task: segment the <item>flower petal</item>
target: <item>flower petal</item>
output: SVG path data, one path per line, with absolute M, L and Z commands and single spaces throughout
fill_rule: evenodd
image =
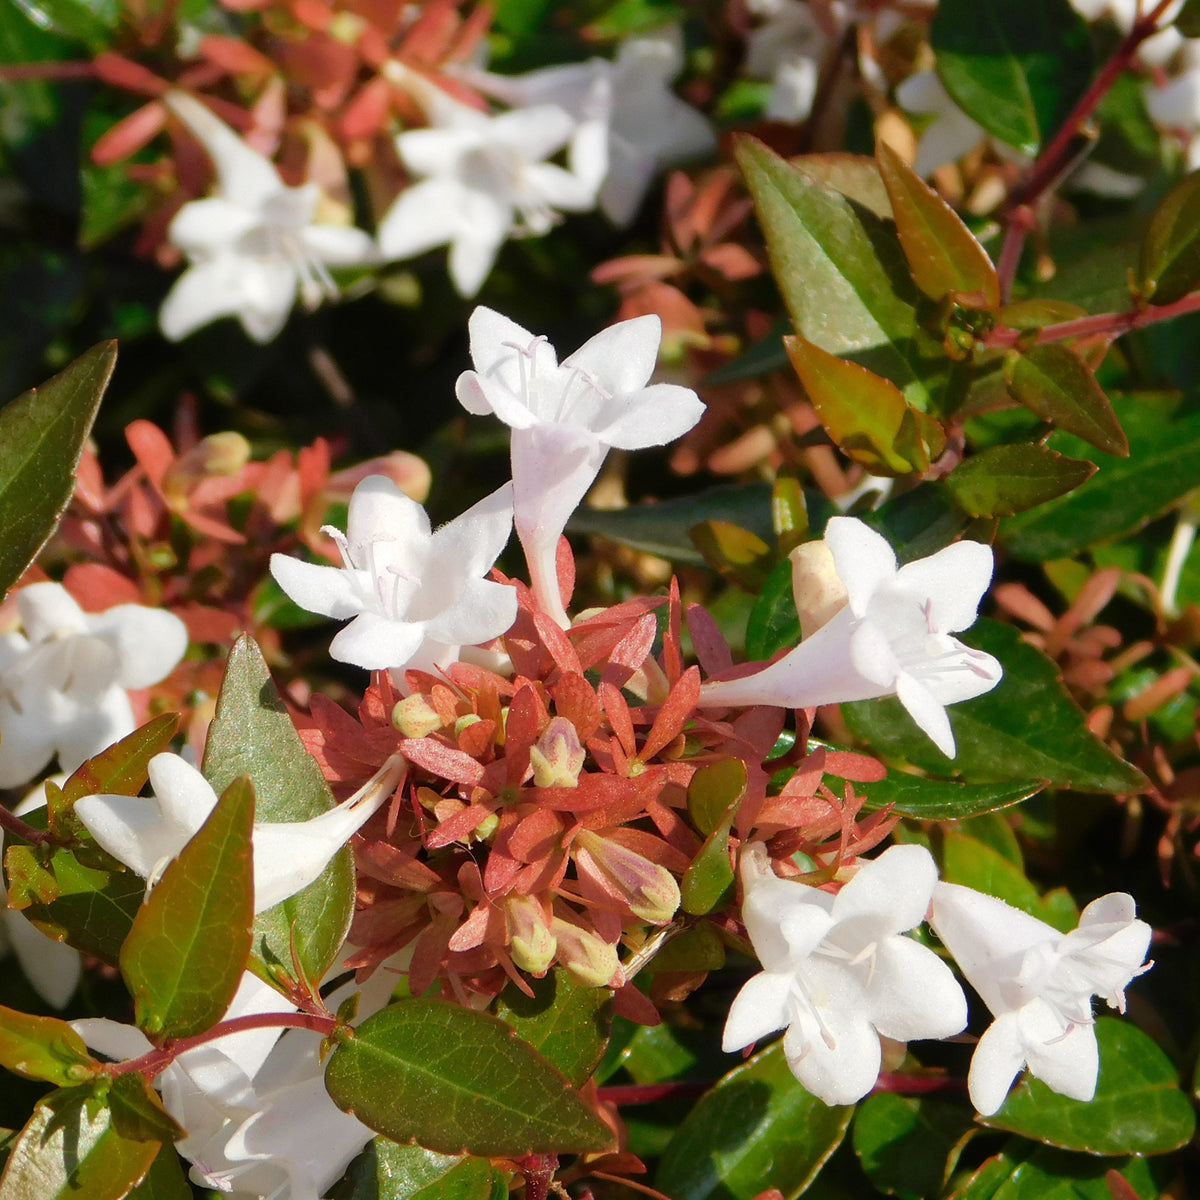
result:
M 882 1059 L 879 1035 L 864 1015 L 859 1004 L 833 1004 L 820 1007 L 820 1025 L 805 1011 L 801 1020 L 793 1022 L 784 1039 L 784 1049 L 792 1072 L 804 1087 L 828 1105 L 852 1104 L 863 1098 L 877 1082 Z
M 1049 1005 L 1040 1000 L 1035 1000 L 1017 1013 L 1026 1047 L 1026 1059 L 1031 1072 L 1054 1091 L 1075 1100 L 1089 1101 L 1094 1098 L 1098 1076 L 1099 1062 L 1098 1047 L 1094 1024 L 1072 1024 L 1064 1034 L 1061 1022 Z
M 20 913 L 13 910 L 5 910 L 3 914 L 4 926 L 21 969 L 40 996 L 56 1009 L 65 1007 L 75 992 L 82 974 L 82 961 L 79 951 L 63 943 L 55 941 L 42 932 Z
M 183 657 L 188 645 L 187 628 L 181 619 L 169 611 L 133 604 L 117 605 L 90 618 L 91 631 L 95 636 L 103 638 L 115 649 L 117 656 L 117 680 L 124 688 L 141 688 L 148 687 L 164 679 Z
M 363 610 L 363 601 L 353 586 L 351 572 L 330 566 L 308 563 L 284 554 L 274 553 L 270 559 L 270 572 L 283 591 L 302 609 L 339 620 L 349 619 Z
M 950 1037 L 962 1031 L 967 1025 L 967 1003 L 962 988 L 948 966 L 931 950 L 907 936 L 892 936 L 879 944 L 865 990 L 870 1020 L 882 1035 L 901 1041 L 917 1039 Z
M 863 863 L 834 899 L 832 913 L 834 920 L 840 922 L 869 918 L 889 934 L 896 934 L 913 929 L 924 921 L 938 876 L 937 866 L 930 852 L 923 845 L 893 845 L 874 859 Z
M 945 547 L 934 554 L 901 566 L 896 574 L 895 585 L 919 597 L 928 607 L 927 611 L 930 622 L 937 632 L 956 632 L 970 627 L 977 619 L 979 604 L 992 579 L 995 558 L 990 547 L 976 541 L 964 540 Z
M 394 621 L 370 612 L 362 612 L 335 636 L 330 645 L 330 656 L 336 660 L 372 670 L 406 666 L 425 639 L 424 624 Z
M 968 1091 L 972 1103 L 981 1115 L 987 1116 L 996 1112 L 1001 1106 L 1015 1077 L 1025 1065 L 1025 1045 L 1020 1031 L 1018 1012 L 1000 1014 L 982 1036 L 973 1055 L 968 1075 Z
M 764 971 L 750 978 L 735 997 L 725 1025 L 722 1043 L 723 1051 L 730 1052 L 737 1051 L 785 1027 L 789 1022 L 788 1003 L 792 985 L 791 974 L 778 974 Z
M 931 690 L 911 674 L 901 670 L 896 681 L 896 694 L 909 715 L 917 725 L 934 743 L 937 748 L 949 758 L 955 758 L 956 745 L 951 724 L 944 705 L 937 699 Z
M 836 568 L 847 589 L 849 606 L 855 615 L 861 617 L 866 614 L 871 598 L 876 591 L 893 580 L 897 572 L 897 561 L 894 551 L 883 536 L 858 519 L 847 517 L 832 517 L 826 525 L 825 539 L 833 555 Z

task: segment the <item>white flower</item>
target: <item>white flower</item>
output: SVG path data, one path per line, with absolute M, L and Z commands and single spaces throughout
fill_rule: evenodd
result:
M 1015 1076 L 1026 1067 L 1053 1090 L 1082 1102 L 1094 1097 L 1098 1072 L 1098 1051 L 1092 1012 L 1092 995 L 1101 995 L 1109 1006 L 1124 1012 L 1124 989 L 1142 970 L 1152 930 L 1135 916 L 1134 898 L 1125 893 L 1110 893 L 1085 907 L 1076 930 L 1065 934 L 994 897 L 957 885 L 940 882 L 934 892 L 931 925 L 996 1019 L 980 1039 L 970 1066 L 968 1089 L 973 1105 L 985 1117 L 999 1109 Z
M 982 127 L 962 111 L 946 91 L 936 74 L 931 69 L 913 74 L 896 87 L 896 101 L 907 111 L 931 115 L 933 119 L 920 135 L 914 167 L 917 174 L 927 176 L 943 165 L 956 162 L 988 136 Z
M 611 95 L 611 110 L 607 123 L 607 169 L 599 194 L 599 207 L 616 225 L 631 223 L 653 178 L 661 169 L 714 151 L 717 140 L 707 119 L 677 96 L 668 86 L 683 67 L 682 35 L 675 24 L 652 33 L 624 39 L 613 62 L 596 57 L 584 63 L 550 67 L 518 76 L 502 76 L 484 72 L 467 73 L 468 82 L 506 103 L 523 106 L 553 104 L 565 109 L 580 126 L 593 117 L 600 96 Z
M 558 105 L 540 105 L 491 116 L 450 99 L 427 86 L 417 92 L 430 109 L 431 127 L 398 134 L 395 146 L 404 166 L 423 180 L 403 190 L 380 221 L 377 237 L 381 253 L 388 259 L 408 258 L 450 243 L 449 271 L 455 287 L 464 296 L 473 296 L 483 284 L 504 241 L 510 236 L 543 235 L 558 221 L 560 211 L 583 212 L 595 207 L 597 191 L 607 169 L 606 142 L 607 96 L 591 96 L 589 119 L 579 122 Z M 569 169 L 545 161 L 570 143 Z
M 61 770 L 68 772 L 135 729 L 134 714 L 125 689 L 147 687 L 165 677 L 177 664 L 188 646 L 185 624 L 168 611 L 131 604 L 118 605 L 102 613 L 86 614 L 60 584 L 39 582 L 17 592 L 16 603 L 25 633 L 0 634 L 0 787 L 18 787 L 36 776 L 57 753 Z
M 153 885 L 213 811 L 219 797 L 201 773 L 178 755 L 163 752 L 150 760 L 149 773 L 154 796 L 93 795 L 78 800 L 73 809 L 101 847 Z M 306 887 L 319 876 L 335 853 L 392 794 L 405 769 L 399 756 L 390 759 L 357 793 L 336 807 L 309 820 L 293 822 L 255 822 L 253 834 L 255 913 L 264 911 Z
M 223 316 L 237 316 L 249 338 L 266 343 L 281 331 L 299 293 L 306 306 L 313 307 L 338 293 L 327 268 L 373 261 L 376 249 L 369 235 L 352 227 L 314 222 L 321 191 L 315 183 L 288 188 L 268 159 L 254 151 L 205 106 L 187 94 L 172 91 L 165 102 L 204 145 L 218 173 L 218 195 L 184 204 L 171 223 L 167 238 L 187 255 L 192 264 L 172 287 L 158 315 L 162 332 L 174 341 Z
M 880 1035 L 902 1041 L 952 1036 L 966 1027 L 966 1000 L 950 969 L 933 952 L 904 934 L 923 921 L 938 874 L 932 857 L 922 846 L 893 846 L 873 861 L 866 862 L 836 896 L 803 884 L 777 879 L 761 850 L 742 853 L 743 919 L 764 970 L 746 983 L 734 1001 L 724 1030 L 723 1049 L 734 1052 L 786 1026 L 784 1049 L 791 1071 L 809 1091 L 828 1104 L 849 1104 L 863 1098 L 875 1083 L 881 1066 Z
M 337 542 L 343 559 L 342 569 L 312 564 L 279 554 L 271 555 L 270 570 L 281 587 L 301 607 L 339 620 L 354 619 L 332 639 L 331 657 L 369 669 L 392 669 L 397 676 L 403 667 L 431 671 L 457 660 L 461 646 L 483 643 L 506 632 L 516 617 L 516 589 L 481 577 L 490 569 L 510 536 L 512 521 L 512 490 L 508 483 L 435 532 L 424 509 L 385 476 L 368 476 L 356 487 L 349 508 L 347 534 L 325 528 Z
M 1147 14 L 1155 5 L 1144 0 L 1071 0 L 1072 7 L 1087 21 L 1096 21 L 1105 16 L 1109 16 L 1122 34 L 1128 34 L 1137 19 Z M 1158 18 L 1159 31 L 1140 44 L 1137 53 L 1140 60 L 1147 65 L 1158 66 L 1166 64 L 1184 41 L 1183 35 L 1171 25 L 1183 6 L 1183 0 L 1177 0 Z
M 469 320 L 470 346 L 474 370 L 461 373 L 455 388 L 461 404 L 473 414 L 493 413 L 512 429 L 511 448 L 515 526 L 528 562 L 533 592 L 543 608 L 565 626 L 570 624 L 560 598 L 555 567 L 557 545 L 567 521 L 595 479 L 609 448 L 636 449 L 668 443 L 694 426 L 704 409 L 693 390 L 672 384 L 647 385 L 656 365 L 662 325 L 655 315 L 620 322 L 599 333 L 559 364 L 552 345 L 487 307 L 477 307 Z
M 1180 136 L 1184 154 L 1185 168 L 1190 171 L 1200 167 L 1200 91 L 1200 62 L 1195 61 L 1200 55 L 1200 39 L 1188 39 L 1187 69 L 1160 86 L 1150 82 L 1145 84 L 1143 92 L 1147 113 L 1155 124 Z
M 974 623 L 980 601 L 992 577 L 993 559 L 990 547 L 971 541 L 960 542 L 898 568 L 895 554 L 884 537 L 856 518 L 834 517 L 828 522 L 825 538 L 849 599 L 845 607 L 791 652 L 759 671 L 736 679 L 705 684 L 700 703 L 706 707 L 763 704 L 800 708 L 897 695 L 912 718 L 946 756 L 954 757 L 955 743 L 945 706 L 978 696 L 998 684 L 1002 666 L 993 656 L 965 645 L 948 635 Z
M 747 6 L 751 13 L 763 17 L 763 23 L 746 35 L 745 70 L 750 76 L 772 80 L 772 89 L 765 115 L 768 119 L 791 123 L 803 122 L 810 114 L 816 91 L 820 61 L 829 46 L 829 32 L 821 26 L 811 6 L 798 0 L 750 0 Z M 833 5 L 829 11 L 841 20 L 843 15 L 840 5 Z

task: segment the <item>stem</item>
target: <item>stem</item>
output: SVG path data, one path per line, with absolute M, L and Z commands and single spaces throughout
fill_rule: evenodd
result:
M 664 1098 L 702 1095 L 713 1085 L 709 1082 L 668 1082 L 668 1083 L 637 1085 L 618 1085 L 598 1088 L 597 1094 L 600 1101 L 617 1105 L 651 1103 Z
M 27 843 L 35 845 L 55 842 L 56 840 L 50 832 L 36 829 L 0 805 L 0 829 L 19 838 Z
M 151 1080 L 174 1062 L 177 1057 L 186 1051 L 230 1035 L 249 1030 L 277 1027 L 306 1029 L 329 1036 L 339 1028 L 339 1022 L 332 1016 L 298 1013 L 266 1013 L 241 1016 L 221 1022 L 200 1034 L 189 1037 L 174 1039 L 138 1058 L 106 1064 L 105 1072 L 113 1077 L 133 1071 L 141 1073 Z
M 954 1077 L 927 1075 L 915 1075 L 885 1072 L 880 1074 L 872 1091 L 914 1095 L 944 1092 L 960 1093 L 966 1091 L 966 1080 Z
M 1014 191 L 1003 244 L 997 263 L 1002 299 L 1007 300 L 1037 203 L 1070 164 L 1073 144 L 1081 129 L 1119 77 L 1128 67 L 1141 43 L 1159 30 L 1158 22 L 1173 0 L 1158 0 L 1149 13 L 1137 19 L 1112 56 L 1097 75 L 1050 142 L 1038 157 L 1025 181 Z
M 30 80 L 51 79 L 80 79 L 93 78 L 96 74 L 94 66 L 91 62 L 36 62 L 32 63 L 9 64 L 0 66 L 0 82 L 11 83 Z

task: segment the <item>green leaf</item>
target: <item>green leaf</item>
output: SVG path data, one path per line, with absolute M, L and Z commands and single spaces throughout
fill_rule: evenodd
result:
M 692 916 L 701 916 L 713 911 L 732 898 L 734 874 L 730 856 L 729 837 L 738 806 L 736 802 L 727 811 L 721 821 L 708 836 L 683 875 L 680 888 L 682 909 Z
M 974 784 L 933 778 L 891 770 L 883 780 L 866 785 L 867 796 L 865 806 L 870 811 L 890 804 L 896 813 L 926 820 L 960 820 L 1010 807 L 1034 795 L 1046 786 L 1043 780 L 1025 780 L 1001 784 L 992 783 Z M 834 777 L 827 777 L 826 782 L 840 795 L 843 781 L 832 782 Z
M 324 1081 L 336 1104 L 395 1141 L 413 1141 L 438 1152 L 518 1157 L 530 1153 L 576 1153 L 608 1147 L 612 1134 L 555 1068 L 499 1019 L 437 999 L 414 999 L 395 1004 L 364 1021 L 329 1057 Z
M 937 192 L 932 189 L 882 140 L 876 146 L 876 160 L 890 200 L 899 238 L 916 284 L 927 295 L 937 301 L 949 296 L 973 307 L 996 308 L 1000 302 L 999 280 L 990 258 L 962 220 Z
M 179 1156 L 171 1145 L 164 1145 L 155 1158 L 146 1176 L 128 1195 L 128 1200 L 194 1200 L 194 1193 L 187 1179 Z
M 1016 400 L 1044 420 L 1083 439 L 1107 454 L 1124 457 L 1129 455 L 1129 443 L 1109 400 L 1090 369 L 1074 351 L 1059 343 L 1038 344 L 1015 356 L 1006 371 L 1010 392 Z
M 15 5 L 24 12 L 28 19 L 40 28 L 50 30 L 60 35 L 85 42 L 93 51 L 107 48 L 109 37 L 116 27 L 120 16 L 117 0 L 15 0 Z
M 1032 157 L 1057 130 L 1090 81 L 1093 68 L 1092 42 L 1087 26 L 1066 0 L 1041 0 L 1035 4 L 1013 4 L 1005 0 L 947 0 L 939 5 L 930 30 L 939 78 L 960 109 L 990 133 Z
M 954 1190 L 953 1200 L 1114 1200 L 1115 1193 L 1108 1187 L 1107 1176 L 1110 1171 L 1117 1171 L 1143 1200 L 1151 1200 L 1161 1194 L 1170 1175 L 1160 1162 L 1143 1158 L 1100 1159 L 1011 1139 L 1000 1154 L 988 1159 L 961 1188 Z
M 728 521 L 704 520 L 689 530 L 689 536 L 708 564 L 724 577 L 753 593 L 759 591 L 766 582 L 775 556 L 769 545 L 754 533 Z
M 915 305 L 918 298 L 893 225 L 802 169 L 804 165 L 785 162 L 757 140 L 743 136 L 735 139 L 735 153 L 751 194 L 766 238 L 772 269 L 797 333 L 828 353 L 849 358 L 900 386 L 907 400 L 923 411 L 930 407 L 928 380 L 932 378 L 931 365 L 945 360 L 938 345 L 917 326 Z
M 82 1039 L 68 1023 L 51 1017 L 35 1016 L 0 1006 L 0 1066 L 25 1078 L 43 1080 L 62 1086 L 75 1085 L 98 1072 L 101 1066 L 88 1052 Z
M 137 915 L 120 956 L 120 968 L 135 1002 L 136 1023 L 152 1040 L 161 1041 L 203 1033 L 220 1019 L 233 997 L 250 951 L 250 929 L 253 917 L 253 873 L 251 839 L 255 814 L 254 789 L 246 779 L 230 784 L 205 822 L 165 871 Z
M 203 764 L 204 775 L 219 794 L 241 775 L 248 775 L 254 787 L 258 822 L 303 821 L 330 810 L 336 803 L 317 762 L 308 754 L 276 690 L 257 644 L 247 635 L 237 640 L 229 657 L 213 723 L 209 730 Z M 278 963 L 286 974 L 292 974 L 293 931 L 296 957 L 309 981 L 318 982 L 337 957 L 348 930 L 354 903 L 354 875 L 351 851 L 346 846 L 337 852 L 319 878 L 295 895 L 254 918 L 252 967 L 270 981 L 269 965 Z
M 844 1137 L 854 1107 L 829 1107 L 809 1093 L 791 1075 L 779 1041 L 728 1073 L 698 1101 L 669 1142 L 655 1178 L 655 1187 L 676 1200 L 752 1200 L 768 1185 L 777 1188 L 790 1200 L 806 1189 Z
M 161 1099 L 144 1075 L 136 1071 L 128 1071 L 116 1076 L 108 1093 L 113 1126 L 122 1137 L 137 1141 L 171 1142 L 185 1138 L 185 1130 L 166 1112 Z
M 888 500 L 876 510 L 862 514 L 863 520 L 886 537 L 896 551 L 900 562 L 905 563 L 930 555 L 957 540 L 969 524 L 969 518 L 958 505 L 954 504 L 939 485 L 931 481 L 920 485 Z
M 1139 293 L 1153 304 L 1164 305 L 1180 299 L 1200 285 L 1200 171 L 1194 171 L 1171 188 L 1153 213 L 1142 245 L 1139 266 Z
M 921 1200 L 925 1197 L 940 1195 L 964 1135 L 974 1126 L 970 1114 L 962 1105 L 925 1097 L 905 1097 L 893 1093 L 881 1092 L 867 1097 L 856 1109 L 852 1134 L 853 1148 L 870 1182 L 878 1190 L 905 1200 Z
M 608 989 L 585 986 L 575 982 L 566 970 L 556 969 L 539 980 L 528 980 L 535 994 L 527 996 L 511 983 L 498 998 L 495 1012 L 526 1042 L 562 1073 L 573 1087 L 582 1087 L 591 1077 L 604 1055 L 612 1025 L 612 1002 Z
M 1130 457 L 1118 459 L 1089 449 L 1079 438 L 1056 433 L 1049 442 L 1056 449 L 1071 456 L 1088 458 L 1100 465 L 1100 472 L 1071 493 L 1001 523 L 1001 538 L 1006 548 L 1019 558 L 1044 560 L 1068 556 L 1096 542 L 1132 533 L 1197 486 L 1196 462 L 1200 460 L 1200 411 L 1181 409 L 1177 398 L 1143 394 L 1113 398 L 1115 412 L 1129 437 Z
M 700 767 L 695 771 L 689 784 L 687 800 L 688 810 L 695 826 L 705 837 L 715 830 L 730 807 L 739 801 L 745 793 L 748 779 L 747 767 L 742 759 L 730 756 Z
M 19 579 L 56 527 L 74 491 L 76 467 L 116 361 L 116 342 L 105 342 L 93 348 L 45 384 L 26 393 L 0 409 L 0 528 L 5 532 L 0 544 L 0 598 Z
M 400 1145 L 377 1137 L 349 1167 L 345 1184 L 333 1191 L 334 1200 L 490 1200 L 495 1172 L 488 1161 L 470 1156 L 440 1154 L 415 1145 Z
M 973 517 L 1009 516 L 1037 506 L 1073 490 L 1093 475 L 1097 469 L 1094 463 L 1064 456 L 1039 443 L 1020 443 L 990 447 L 964 460 L 942 480 L 942 484 L 962 510 Z
M 1012 862 L 995 848 L 967 834 L 950 829 L 943 833 L 941 860 L 942 876 L 946 881 L 969 887 L 986 894 L 997 897 L 1064 932 L 1068 932 L 1078 924 L 1078 913 L 1072 907 L 1064 911 L 1053 899 L 1046 903 L 1021 866 Z
M 1016 1133 L 1064 1149 L 1102 1155 L 1166 1153 L 1191 1141 L 1197 1118 L 1189 1100 L 1179 1087 L 1174 1066 L 1153 1040 L 1128 1021 L 1105 1017 L 1097 1019 L 1095 1029 L 1101 1057 L 1096 1097 L 1088 1102 L 1067 1099 L 1028 1075 L 1013 1091 L 1001 1109 L 991 1117 L 979 1118 L 983 1124 Z
M 1146 784 L 1141 772 L 1113 754 L 1086 726 L 1084 715 L 1065 690 L 1055 665 L 1036 649 L 1023 641 L 1017 629 L 983 618 L 961 640 L 996 656 L 1004 666 L 1004 677 L 993 691 L 947 709 L 957 744 L 956 759 L 947 759 L 918 729 L 896 699 L 843 704 L 842 711 L 852 731 L 879 753 L 903 759 L 943 777 L 958 773 L 972 782 L 1044 779 L 1052 785 L 1084 791 L 1123 793 L 1138 791 Z
M 158 1143 L 124 1139 L 112 1125 L 110 1110 L 81 1087 L 55 1091 L 39 1102 L 13 1149 L 0 1182 L 0 1200 L 121 1200 L 146 1174 L 160 1148 Z
M 786 559 L 775 564 L 750 613 L 746 633 L 746 653 L 749 660 L 767 660 L 779 650 L 797 643 L 801 635 L 800 624 L 793 595 L 791 561 Z

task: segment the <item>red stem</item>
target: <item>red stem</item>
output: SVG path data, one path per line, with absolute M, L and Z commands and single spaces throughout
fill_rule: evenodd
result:
M 676 1082 L 670 1083 L 639 1085 L 619 1085 L 599 1088 L 597 1094 L 600 1101 L 617 1105 L 651 1103 L 660 1099 L 676 1096 L 690 1096 L 704 1094 L 713 1084 L 706 1082 Z
M 29 80 L 48 79 L 75 79 L 92 78 L 96 74 L 94 65 L 89 62 L 58 62 L 38 63 L 29 63 L 0 65 L 0 82 L 12 83 Z
M 1173 0 L 1158 0 L 1150 12 L 1137 20 L 1080 99 L 1050 142 L 1038 157 L 1025 181 L 1014 191 L 1003 244 L 996 264 L 1002 297 L 1007 300 L 1028 232 L 1032 225 L 1033 210 L 1045 191 L 1049 189 L 1069 163 L 1072 144 L 1083 124 L 1089 119 L 1121 73 L 1127 69 L 1141 43 L 1158 31 L 1158 21 Z
M 0 805 L 0 829 L 19 838 L 28 843 L 35 845 L 57 841 L 50 832 L 36 829 Z
M 914 1095 L 944 1092 L 960 1093 L 966 1091 L 966 1081 L 960 1078 L 932 1075 L 914 1075 L 884 1072 L 880 1074 L 872 1092 L 885 1092 Z
M 202 1033 L 190 1037 L 174 1039 L 138 1058 L 106 1064 L 105 1072 L 113 1077 L 136 1070 L 152 1080 L 185 1051 L 229 1035 L 248 1030 L 277 1027 L 306 1029 L 329 1036 L 338 1028 L 338 1021 L 332 1016 L 300 1013 L 263 1013 L 237 1017 L 221 1022 Z

